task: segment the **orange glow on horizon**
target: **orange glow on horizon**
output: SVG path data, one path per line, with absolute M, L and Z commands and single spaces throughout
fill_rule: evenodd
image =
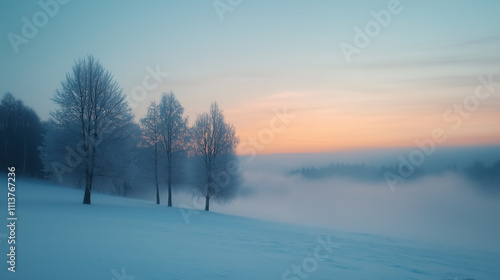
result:
M 416 141 L 431 138 L 434 129 L 441 129 L 447 139 L 442 143 L 435 143 L 439 146 L 459 146 L 500 145 L 500 130 L 494 130 L 493 127 L 500 127 L 500 113 L 492 108 L 487 106 L 480 111 L 476 111 L 470 118 L 462 118 L 459 126 L 455 129 L 456 121 L 444 120 L 443 115 L 447 108 L 437 106 L 433 108 L 391 107 L 387 108 L 371 107 L 341 108 L 300 109 L 297 105 L 285 110 L 289 114 L 294 114 L 294 118 L 288 119 L 289 123 L 281 127 L 274 108 L 281 108 L 276 105 L 273 109 L 255 110 L 260 113 L 244 112 L 235 110 L 229 111 L 228 119 L 232 121 L 236 128 L 240 141 L 237 152 L 240 155 L 286 153 L 312 153 L 351 149 L 416 147 Z

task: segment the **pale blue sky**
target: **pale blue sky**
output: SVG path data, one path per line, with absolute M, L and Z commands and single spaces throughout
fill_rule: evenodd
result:
M 72 1 L 60 7 L 60 11 L 26 44 L 19 45 L 19 53 L 15 53 L 7 36 L 10 31 L 21 35 L 22 17 L 32 18 L 35 13 L 42 10 L 36 1 L 20 1 L 2 0 L 0 12 L 2 39 L 0 43 L 0 93 L 11 92 L 30 106 L 45 120 L 55 105 L 49 100 L 77 58 L 93 53 L 114 75 L 127 95 L 133 87 L 141 84 L 148 65 L 171 74 L 133 110 L 141 118 L 150 101 L 160 96 L 162 91 L 174 91 L 191 119 L 206 109 L 213 100 L 218 101 L 244 137 L 259 129 L 260 124 L 268 120 L 273 108 L 280 108 L 285 105 L 299 115 L 297 124 L 311 122 L 323 115 L 333 116 L 342 112 L 342 117 L 330 119 L 332 125 L 348 116 L 373 118 L 383 112 L 389 115 L 381 121 L 390 122 L 402 118 L 398 113 L 401 109 L 414 115 L 439 114 L 455 102 L 459 102 L 473 90 L 477 76 L 492 73 L 498 76 L 500 69 L 500 1 L 462 1 L 400 0 L 403 11 L 393 16 L 389 25 L 381 29 L 380 34 L 348 64 L 339 47 L 340 42 L 353 43 L 355 26 L 362 28 L 373 19 L 369 12 L 385 9 L 389 1 L 283 1 L 245 0 L 220 20 L 210 0 L 202 1 Z M 323 124 L 317 127 L 312 124 L 311 140 L 330 141 Z M 491 112 L 500 102 L 497 96 L 487 102 L 495 107 L 481 113 L 490 116 L 484 124 L 488 130 L 499 122 L 491 118 Z M 418 135 L 433 128 L 424 127 L 411 135 Z M 492 135 L 479 134 L 484 138 L 500 136 L 500 132 Z M 300 128 L 290 130 L 300 134 Z

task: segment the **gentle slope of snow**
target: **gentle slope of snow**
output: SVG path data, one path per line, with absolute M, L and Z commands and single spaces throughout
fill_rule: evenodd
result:
M 310 279 L 500 279 L 500 255 L 435 246 L 372 235 L 330 231 L 324 229 L 283 224 L 215 213 L 192 210 L 188 224 L 180 208 L 169 208 L 145 201 L 94 194 L 92 206 L 81 204 L 83 191 L 52 186 L 42 181 L 18 180 L 17 193 L 18 224 L 17 229 L 17 260 L 15 273 L 7 272 L 7 245 L 5 237 L 7 230 L 4 225 L 0 230 L 0 247 L 4 264 L 0 274 L 0 279 L 117 279 L 132 279 L 124 276 L 134 276 L 134 280 L 165 279 L 301 279 L 306 275 Z M 284 274 L 295 265 L 304 265 L 306 269 L 301 268 L 302 275 Z M 1 195 L 0 211 L 7 212 L 5 193 Z M 315 251 L 319 246 L 318 252 L 329 255 L 328 259 L 315 259 Z M 318 240 L 326 242 L 331 254 L 321 246 Z

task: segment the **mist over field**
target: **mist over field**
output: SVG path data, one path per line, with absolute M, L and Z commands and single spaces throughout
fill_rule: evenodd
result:
M 398 184 L 393 193 L 386 182 L 373 183 L 360 181 L 353 178 L 341 178 L 337 177 L 315 180 L 306 179 L 298 175 L 289 176 L 287 171 L 304 166 L 319 166 L 333 162 L 376 164 L 396 164 L 398 155 L 406 155 L 411 149 L 390 149 L 382 151 L 373 150 L 316 154 L 259 155 L 254 160 L 248 161 L 242 158 L 245 182 L 240 196 L 230 206 L 216 206 L 215 211 L 286 222 L 311 225 L 346 231 L 373 233 L 411 239 L 500 252 L 500 185 L 496 185 L 496 192 L 486 191 L 482 185 L 451 172 L 438 176 L 428 176 Z M 424 168 L 431 169 L 454 164 L 466 166 L 476 160 L 490 164 L 500 157 L 500 147 L 480 147 L 478 148 L 450 148 L 438 149 L 434 155 L 428 158 Z

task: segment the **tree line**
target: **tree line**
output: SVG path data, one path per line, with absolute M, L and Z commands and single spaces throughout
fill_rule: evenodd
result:
M 189 190 L 194 195 L 205 199 L 205 210 L 209 211 L 211 201 L 226 202 L 235 197 L 242 180 L 238 159 L 235 152 L 238 141 L 234 125 L 226 121 L 222 110 L 216 102 L 212 103 L 208 111 L 197 115 L 193 126 L 189 126 L 188 117 L 184 115 L 184 109 L 173 92 L 163 93 L 160 100 L 151 101 L 145 116 L 138 123 L 134 123 L 134 115 L 121 88 L 110 72 L 94 56 L 87 56 L 76 61 L 71 71 L 66 76 L 52 98 L 57 107 L 50 115 L 49 120 L 42 124 L 35 112 L 7 94 L 1 102 L 0 127 L 3 139 L 0 152 L 5 161 L 1 165 L 19 167 L 27 164 L 26 175 L 45 178 L 66 185 L 81 187 L 84 191 L 83 204 L 91 204 L 92 190 L 124 195 L 142 185 L 154 182 L 156 203 L 160 205 L 160 186 L 166 183 L 168 195 L 168 207 L 172 206 L 173 189 Z
M 398 166 L 378 166 L 359 164 L 331 163 L 331 164 L 319 167 L 304 167 L 290 171 L 288 175 L 299 175 L 307 179 L 321 179 L 333 177 L 338 177 L 351 178 L 359 181 L 376 182 L 381 182 L 386 181 L 385 174 L 387 171 L 397 173 L 398 171 Z M 475 161 L 467 166 L 460 168 L 455 165 L 450 165 L 432 169 L 416 168 L 415 172 L 409 177 L 405 179 L 410 180 L 416 180 L 425 176 L 440 176 L 449 173 L 453 173 L 461 175 L 469 180 L 477 183 L 481 186 L 487 189 L 500 191 L 500 161 L 496 161 L 491 165 L 487 165 L 480 161 Z
M 4 173 L 9 166 L 15 166 L 17 171 L 21 176 L 38 177 L 42 177 L 42 163 L 39 156 L 38 148 L 42 140 L 42 133 L 44 133 L 44 126 L 35 111 L 29 107 L 23 104 L 21 100 L 17 99 L 10 93 L 6 93 L 3 97 L 0 103 L 0 163 L 1 169 Z

